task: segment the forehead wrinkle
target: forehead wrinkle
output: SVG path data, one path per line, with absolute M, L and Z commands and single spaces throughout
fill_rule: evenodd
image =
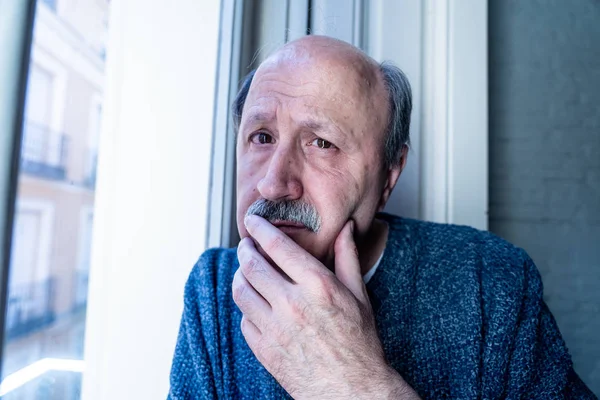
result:
M 248 123 L 253 123 L 251 124 L 257 123 L 268 122 L 274 119 L 272 113 L 263 112 L 259 111 L 259 112 L 249 113 L 249 115 L 246 119 L 247 124 Z
M 264 72 L 258 76 L 258 80 L 256 77 L 253 81 L 254 87 L 251 83 L 250 92 L 252 89 L 261 90 L 256 87 L 266 87 L 282 85 L 287 86 L 294 88 L 301 88 L 312 85 L 318 85 L 321 83 L 317 80 L 311 79 L 302 80 L 295 82 L 289 79 L 282 79 L 280 74 L 281 74 L 282 69 L 272 69 Z M 268 76 L 273 75 L 273 78 Z M 286 69 L 283 67 L 284 71 Z
M 323 96 L 313 91 L 307 94 L 305 90 L 300 93 L 294 95 L 271 89 L 261 81 L 253 89 L 248 99 L 249 108 L 243 114 L 243 124 L 246 128 L 257 125 L 279 123 L 284 121 L 277 121 L 284 115 L 279 115 L 280 109 L 284 109 L 285 118 L 294 125 L 296 129 L 303 129 L 315 132 L 327 132 L 337 139 L 338 144 L 344 143 L 350 148 L 356 147 L 351 144 L 356 138 L 357 133 L 363 130 L 362 128 L 357 130 L 348 123 L 351 119 L 345 106 L 335 107 L 335 104 L 344 99 L 347 106 L 355 103 L 354 99 L 349 99 L 337 93 L 331 93 L 335 99 L 333 103 L 328 105 L 323 102 Z M 310 85 L 290 85 L 279 80 L 272 80 L 273 83 L 283 83 L 295 89 L 305 88 Z M 369 113 L 369 109 L 363 109 L 364 104 L 354 105 L 354 109 L 363 108 L 362 113 Z M 323 89 L 322 85 L 311 82 L 311 86 L 315 85 Z

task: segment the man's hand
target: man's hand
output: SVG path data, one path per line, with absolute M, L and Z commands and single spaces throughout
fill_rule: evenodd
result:
M 377 333 L 371 306 L 361 274 L 356 247 L 353 238 L 353 221 L 348 222 L 335 241 L 335 275 L 281 231 L 259 216 L 249 216 L 246 221 L 246 229 L 285 276 L 258 252 L 252 239 L 244 238 L 238 246 L 239 268 L 234 277 L 232 288 L 234 300 L 243 313 L 241 330 L 249 346 L 258 359 L 286 390 L 296 398 L 417 398 L 416 394 L 387 363 Z

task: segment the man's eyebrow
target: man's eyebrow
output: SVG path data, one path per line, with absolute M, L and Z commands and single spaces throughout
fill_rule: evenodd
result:
M 272 121 L 274 118 L 273 114 L 261 112 L 256 112 L 258 113 L 251 113 L 246 119 L 246 124 L 251 124 L 253 125 Z
M 344 131 L 336 124 L 332 121 L 327 119 L 322 120 L 320 119 L 307 118 L 296 122 L 297 126 L 301 128 L 315 132 L 320 132 L 327 131 L 335 134 L 336 135 L 343 135 Z M 257 112 L 253 113 L 250 113 L 245 120 L 245 126 L 253 126 L 272 122 L 276 118 L 274 114 L 266 112 Z
M 325 124 L 322 123 L 315 120 L 302 120 L 304 121 L 300 121 L 298 125 L 303 128 L 315 131 L 320 131 L 324 129 L 325 129 Z
M 298 125 L 302 128 L 316 132 L 321 132 L 326 131 L 331 133 L 336 136 L 345 136 L 346 132 L 343 131 L 334 121 L 328 120 L 321 120 L 307 119 L 298 122 Z

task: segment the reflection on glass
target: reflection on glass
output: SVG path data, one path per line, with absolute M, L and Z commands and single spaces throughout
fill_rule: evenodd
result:
M 79 399 L 82 374 L 84 369 L 83 348 L 93 221 L 93 211 L 99 129 L 101 121 L 106 40 L 109 0 L 44 0 L 37 3 L 24 119 L 18 194 L 14 219 L 6 319 L 4 354 L 0 395 L 5 400 L 53 399 L 68 400 Z

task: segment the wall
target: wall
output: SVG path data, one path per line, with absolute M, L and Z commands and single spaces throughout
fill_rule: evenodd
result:
M 592 0 L 564 1 L 529 0 L 525 1 L 489 0 L 490 133 L 490 230 L 527 250 L 542 273 L 546 300 L 556 319 L 574 360 L 576 371 L 596 394 L 600 394 L 600 193 L 600 53 L 600 2 Z
M 169 388 L 169 374 L 183 306 L 184 284 L 195 262 L 204 249 L 209 183 L 220 5 L 218 1 L 178 0 L 175 7 L 172 2 L 135 0 L 111 2 L 104 115 L 100 138 L 96 200 L 85 346 L 86 369 L 83 377 L 82 400 L 165 399 Z

